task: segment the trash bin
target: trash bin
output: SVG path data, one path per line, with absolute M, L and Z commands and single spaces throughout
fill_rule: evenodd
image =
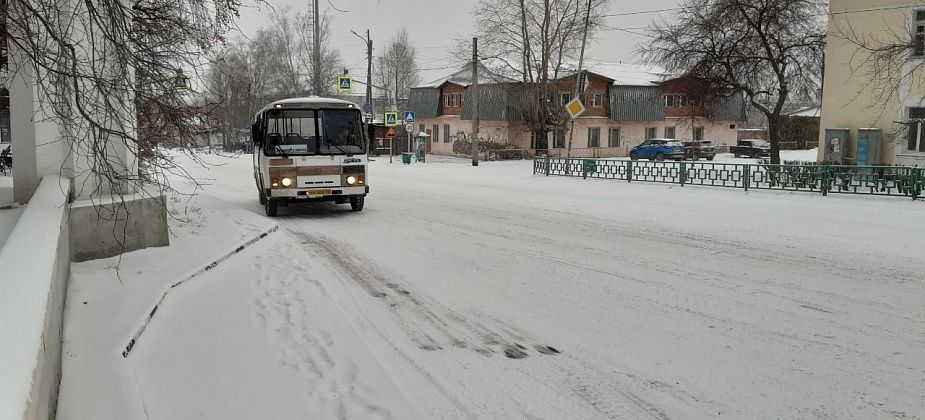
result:
M 410 165 L 412 160 L 412 153 L 411 153 L 406 152 L 402 154 L 402 163 L 405 164 Z

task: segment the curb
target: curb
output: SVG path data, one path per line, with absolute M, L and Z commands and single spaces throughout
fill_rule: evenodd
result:
M 247 241 L 232 251 L 215 260 L 184 278 L 170 285 L 161 295 L 142 323 L 124 348 L 121 352 L 122 358 L 127 358 L 130 353 L 134 348 L 143 333 L 152 320 L 158 309 L 164 302 L 171 290 L 213 269 L 223 262 L 279 229 L 279 224 L 272 227 Z

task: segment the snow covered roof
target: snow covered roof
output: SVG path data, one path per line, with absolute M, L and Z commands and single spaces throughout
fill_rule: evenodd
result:
M 605 62 L 588 62 L 583 68 L 590 72 L 613 80 L 613 85 L 634 86 L 655 86 L 660 84 L 666 77 L 663 69 L 653 66 L 641 64 Z M 576 74 L 573 69 L 566 77 Z
M 467 63 L 459 70 L 447 76 L 439 78 L 430 82 L 419 85 L 414 87 L 421 88 L 436 88 L 448 82 L 467 87 L 472 83 L 472 67 L 471 63 Z M 479 83 L 501 83 L 514 82 L 515 79 L 499 74 L 490 70 L 481 63 L 479 65 Z
M 787 116 L 794 117 L 821 117 L 821 105 L 816 105 L 807 107 L 798 109 L 786 114 Z
M 357 105 L 352 102 L 344 100 L 332 98 L 316 96 L 307 96 L 309 97 L 292 98 L 284 99 L 273 102 L 271 105 L 282 104 L 309 104 L 313 105 L 328 104 Z
M 261 109 L 258 114 L 274 107 L 282 107 L 285 105 L 291 105 L 312 106 L 316 107 L 323 106 L 328 106 L 339 107 L 337 106 L 351 107 L 359 109 L 359 105 L 351 101 L 327 97 L 313 96 L 309 96 L 307 97 L 289 98 L 272 102 Z

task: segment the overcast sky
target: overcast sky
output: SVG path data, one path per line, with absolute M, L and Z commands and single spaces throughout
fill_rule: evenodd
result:
M 418 53 L 420 68 L 429 70 L 422 71 L 422 80 L 428 81 L 452 72 L 447 66 L 452 64 L 448 51 L 457 39 L 470 39 L 474 30 L 472 11 L 477 0 L 319 0 L 321 9 L 333 15 L 333 45 L 340 50 L 345 65 L 351 70 L 351 74 L 366 74 L 365 44 L 349 31 L 354 30 L 361 33 L 369 29 L 374 42 L 374 55 L 381 51 L 375 47 L 385 45 L 398 28 L 405 26 Z M 645 37 L 618 30 L 605 29 L 588 46 L 588 57 L 600 61 L 638 62 L 633 52 Z M 261 26 L 269 23 L 270 7 L 276 8 L 288 6 L 297 10 L 307 10 L 311 4 L 309 0 L 266 0 L 270 6 L 249 7 L 242 9 L 239 24 L 241 33 L 233 36 L 250 36 Z M 682 0 L 611 0 L 608 13 L 622 13 L 648 11 L 677 7 Z M 669 12 L 607 17 L 606 22 L 608 26 L 639 32 L 654 19 Z

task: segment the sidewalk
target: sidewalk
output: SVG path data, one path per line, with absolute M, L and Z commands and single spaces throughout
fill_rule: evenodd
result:
M 65 318 L 63 373 L 57 418 L 63 420 L 82 419 L 86 420 L 167 418 L 276 419 L 362 417 L 385 418 L 397 413 L 400 419 L 415 415 L 403 412 L 406 405 L 367 348 L 341 315 L 340 309 L 318 285 L 301 277 L 291 266 L 294 261 L 279 261 L 278 255 L 296 245 L 283 231 L 260 236 L 277 228 L 274 222 L 204 194 L 190 204 L 173 199 L 169 205 L 185 220 L 172 222 L 171 247 L 145 249 L 109 259 L 73 264 Z M 164 290 L 169 290 L 126 357 L 122 353 L 151 313 Z M 188 281 L 170 289 L 179 279 Z M 213 267 L 212 262 L 231 255 Z

